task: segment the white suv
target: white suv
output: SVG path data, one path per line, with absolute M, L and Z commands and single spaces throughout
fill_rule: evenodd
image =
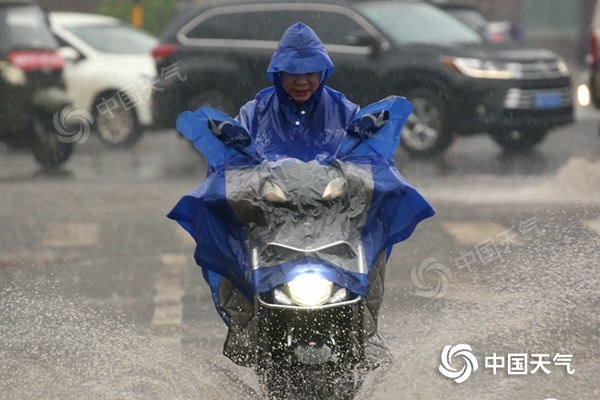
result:
M 64 75 L 69 93 L 79 107 L 88 112 L 93 129 L 102 141 L 113 147 L 132 145 L 140 138 L 145 128 L 153 125 L 150 103 L 152 80 L 155 73 L 155 64 L 150 52 L 157 42 L 157 38 L 143 31 L 137 29 L 115 18 L 93 14 L 61 12 L 52 12 L 49 16 L 52 30 L 63 48 L 63 54 L 68 61 L 65 66 Z

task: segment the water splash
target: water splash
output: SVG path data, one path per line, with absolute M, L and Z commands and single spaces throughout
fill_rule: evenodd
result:
M 50 399 L 187 399 L 210 400 L 235 398 L 256 399 L 260 398 L 254 389 L 235 376 L 226 374 L 209 360 L 203 359 L 201 355 L 184 352 L 148 332 L 146 328 L 122 321 L 116 312 L 106 305 L 99 309 L 57 296 L 50 297 L 37 290 L 33 295 L 11 286 L 0 291 L 0 312 L 2 319 L 0 334 L 2 341 L 0 348 L 0 391 L 4 400 Z

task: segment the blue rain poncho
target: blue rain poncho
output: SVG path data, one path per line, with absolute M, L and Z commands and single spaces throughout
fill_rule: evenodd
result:
M 335 69 L 321 41 L 311 29 L 301 22 L 286 30 L 266 72 L 273 86 L 258 93 L 255 99 L 243 106 L 235 120 L 215 109 L 204 107 L 192 112 L 183 112 L 177 120 L 177 128 L 204 156 L 208 163 L 210 173 L 198 188 L 182 198 L 167 216 L 182 226 L 196 241 L 195 259 L 210 286 L 216 308 L 225 322 L 230 323 L 219 302 L 218 289 L 223 276 L 252 303 L 256 294 L 267 291 L 304 273 L 316 273 L 355 293 L 367 296 L 370 270 L 382 252 L 410 236 L 418 223 L 434 214 L 433 208 L 398 172 L 392 158 L 399 143 L 401 127 L 412 111 L 412 104 L 402 97 L 391 97 L 370 105 L 363 109 L 347 100 L 343 94 L 324 85 Z M 321 84 L 308 101 L 299 105 L 284 92 L 280 78 L 280 72 L 296 74 L 321 72 Z M 327 189 L 333 182 L 344 182 L 344 192 L 334 199 L 326 197 Z M 285 197 L 281 203 L 264 194 L 276 186 L 282 189 Z M 319 251 L 309 250 L 333 243 L 344 243 L 348 248 Z M 275 243 L 301 250 L 278 255 Z M 339 254 L 354 254 L 350 258 Z
M 254 99 L 243 106 L 240 110 L 237 120 L 250 134 L 256 145 L 258 151 L 265 159 L 276 160 L 285 157 L 292 157 L 305 161 L 317 159 L 334 154 L 340 143 L 347 127 L 358 111 L 359 106 L 351 102 L 341 93 L 324 85 L 326 79 L 334 73 L 334 66 L 319 38 L 311 28 L 301 23 L 296 23 L 285 32 L 275 51 L 267 70 L 267 76 L 274 85 L 259 92 Z M 308 101 L 299 104 L 286 94 L 281 84 L 280 72 L 303 74 L 321 71 L 321 84 Z
M 255 295 L 287 282 L 302 273 L 316 273 L 355 293 L 366 296 L 369 286 L 368 277 L 377 257 L 391 246 L 408 238 L 421 220 L 435 215 L 433 208 L 399 173 L 392 159 L 399 142 L 402 125 L 411 113 L 413 105 L 404 98 L 391 97 L 365 107 L 345 128 L 341 142 L 333 154 L 305 162 L 296 158 L 281 157 L 274 161 L 257 150 L 261 148 L 250 136 L 242 125 L 217 110 L 205 107 L 192 112 L 183 112 L 177 120 L 177 129 L 193 143 L 206 159 L 212 171 L 198 188 L 182 198 L 167 216 L 176 221 L 196 240 L 195 258 L 211 288 L 215 305 L 226 323 L 229 318 L 220 311 L 217 294 L 220 277 L 225 277 L 252 302 Z M 325 252 L 292 252 L 284 257 L 270 257 L 274 241 L 298 249 L 313 249 L 324 244 L 346 242 L 366 266 L 366 270 L 359 268 L 359 262 Z M 340 177 L 346 185 L 342 195 L 332 199 L 326 199 L 327 186 Z M 283 202 L 274 202 L 264 193 L 269 184 L 281 187 L 286 197 Z

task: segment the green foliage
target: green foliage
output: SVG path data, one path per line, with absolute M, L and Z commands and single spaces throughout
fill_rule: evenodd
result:
M 163 31 L 174 16 L 176 12 L 176 4 L 177 0 L 141 0 L 141 4 L 143 12 L 143 29 L 155 35 L 159 36 Z M 131 11 L 133 0 L 104 0 L 99 8 L 97 12 L 101 14 L 115 17 L 127 22 L 131 22 Z

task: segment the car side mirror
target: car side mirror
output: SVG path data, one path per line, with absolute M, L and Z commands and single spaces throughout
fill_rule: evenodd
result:
M 65 61 L 72 62 L 74 63 L 78 61 L 82 58 L 80 54 L 77 50 L 72 47 L 68 46 L 64 46 L 64 47 L 59 48 L 59 53 L 63 58 Z
M 345 41 L 347 45 L 355 46 L 360 47 L 369 47 L 371 50 L 371 56 L 376 57 L 380 53 L 381 49 L 381 45 L 378 40 L 371 35 L 367 32 L 363 31 L 357 31 L 359 32 L 354 32 L 345 37 Z

